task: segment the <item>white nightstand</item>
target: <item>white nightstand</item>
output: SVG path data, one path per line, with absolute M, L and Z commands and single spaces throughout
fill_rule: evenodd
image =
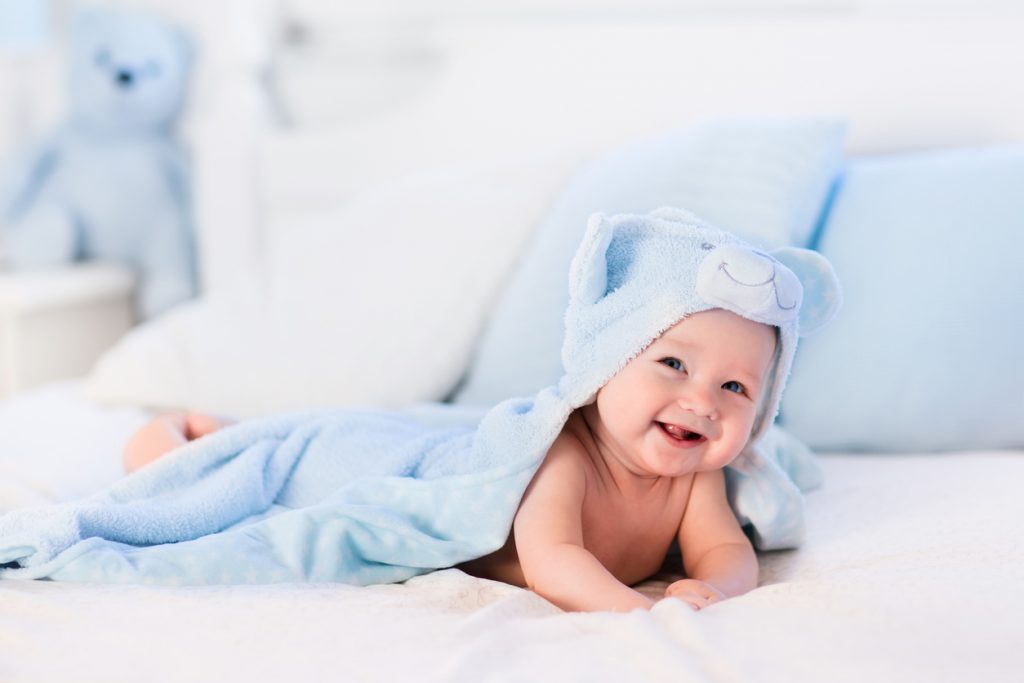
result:
M 134 321 L 133 305 L 134 277 L 130 270 L 121 266 L 94 263 L 72 265 L 58 268 L 20 271 L 0 271 L 0 397 L 47 381 L 81 376 L 87 373 L 98 356 L 130 329 Z

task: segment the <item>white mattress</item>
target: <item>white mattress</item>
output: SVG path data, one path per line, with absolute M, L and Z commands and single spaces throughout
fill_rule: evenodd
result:
M 363 588 L 324 584 L 169 588 L 26 582 L 0 582 L 0 681 L 446 680 L 729 681 L 1018 681 L 1024 679 L 1020 653 L 1024 643 L 1024 545 L 1019 523 L 1024 516 L 1024 453 L 977 452 L 942 455 L 822 456 L 827 485 L 808 496 L 809 538 L 802 550 L 762 554 L 760 588 L 696 614 L 680 602 L 661 602 L 650 614 L 565 614 L 530 592 L 447 570 L 396 585 Z M 77 384 L 55 386 L 0 405 L 0 504 L 1 508 L 80 495 L 118 476 L 118 444 L 145 417 L 137 411 L 102 411 L 79 398 Z M 656 591 L 665 582 L 651 581 L 645 587 Z

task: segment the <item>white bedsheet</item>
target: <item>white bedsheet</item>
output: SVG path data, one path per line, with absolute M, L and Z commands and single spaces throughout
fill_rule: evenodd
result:
M 565 614 L 527 591 L 447 570 L 399 584 L 364 588 L 324 584 L 167 588 L 27 582 L 0 582 L 0 681 L 446 680 L 729 681 L 1016 681 L 1024 679 L 1024 544 L 1019 522 L 1024 518 L 1024 453 L 976 453 L 876 457 L 833 455 L 823 457 L 826 487 L 808 496 L 809 538 L 802 550 L 763 554 L 759 589 L 696 614 L 680 602 L 662 602 L 650 614 Z M 69 383 L 0 404 L 0 504 L 2 508 L 77 495 L 118 476 L 117 450 L 125 435 L 145 417 L 141 412 L 99 410 L 79 398 L 77 385 Z M 665 582 L 651 581 L 645 588 L 657 591 Z

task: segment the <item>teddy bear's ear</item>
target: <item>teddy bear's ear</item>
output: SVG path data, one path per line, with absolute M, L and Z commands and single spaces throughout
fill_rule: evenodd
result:
M 176 25 L 171 27 L 173 39 L 182 64 L 186 69 L 193 64 L 196 51 L 196 43 L 191 33 L 184 28 Z
M 607 262 L 606 253 L 613 237 L 613 224 L 605 215 L 597 213 L 590 217 L 584 238 L 574 257 L 570 270 L 570 296 L 573 301 L 586 304 L 594 303 L 605 295 L 607 287 Z
M 838 279 L 829 261 L 820 254 L 810 250 L 788 247 L 783 247 L 770 252 L 771 256 L 790 269 L 800 281 L 803 287 L 803 299 L 799 315 L 799 336 L 806 336 L 815 332 L 830 321 L 836 314 L 841 304 L 842 296 Z
M 107 20 L 108 12 L 98 7 L 85 7 L 76 11 L 71 21 L 71 31 L 74 36 L 80 37 L 89 36 L 99 29 Z

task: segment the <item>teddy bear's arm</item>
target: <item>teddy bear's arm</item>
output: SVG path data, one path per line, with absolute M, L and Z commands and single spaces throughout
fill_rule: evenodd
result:
M 75 259 L 80 249 L 80 237 L 74 216 L 67 206 L 53 199 L 54 193 L 59 191 L 51 187 L 64 159 L 61 137 L 56 136 L 22 156 L 0 183 L 0 219 L 0 263 L 17 266 L 53 266 L 69 262 Z
M 181 221 L 170 215 L 164 215 L 152 227 L 152 232 L 140 257 L 140 277 L 137 306 L 140 316 L 144 319 L 150 318 L 177 304 L 194 296 L 196 290 L 192 241 Z
M 60 159 L 59 146 L 56 140 L 51 139 L 21 154 L 5 168 L 0 176 L 0 222 L 13 222 L 27 211 L 41 192 L 59 164 Z
M 174 201 L 151 228 L 150 236 L 140 257 L 142 278 L 138 295 L 138 311 L 143 318 L 149 318 L 176 304 L 193 297 L 196 293 L 195 250 L 191 219 L 188 177 L 184 157 L 175 148 L 167 147 L 162 155 L 162 170 Z
M 161 161 L 165 178 L 172 194 L 178 206 L 182 208 L 186 216 L 191 210 L 191 188 L 189 163 L 187 157 L 177 145 L 168 144 L 161 147 Z

